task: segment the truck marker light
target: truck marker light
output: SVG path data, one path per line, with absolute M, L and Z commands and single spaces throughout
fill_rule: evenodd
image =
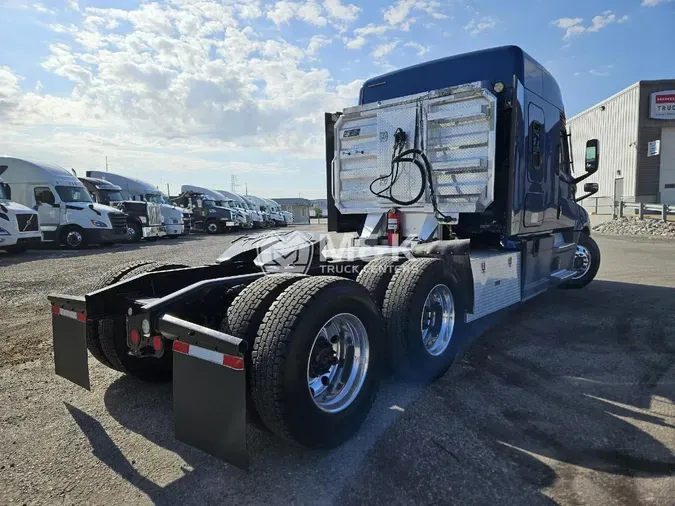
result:
M 134 346 L 138 346 L 140 342 L 140 334 L 137 329 L 133 328 L 129 331 L 129 338 L 131 342 Z
M 174 341 L 173 346 L 173 351 L 179 353 L 191 356 L 233 369 L 238 370 L 244 370 L 244 358 L 233 356 L 210 350 L 186 343 L 178 341 Z
M 86 318 L 86 313 L 80 313 L 62 308 L 57 305 L 51 305 L 51 312 L 54 314 L 66 317 L 71 319 L 75 319 L 81 322 L 86 322 L 87 316 Z

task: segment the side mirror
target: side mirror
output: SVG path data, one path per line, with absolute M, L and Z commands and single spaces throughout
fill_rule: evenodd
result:
M 583 189 L 583 191 L 586 193 L 580 197 L 575 199 L 575 202 L 578 202 L 592 195 L 597 193 L 599 191 L 599 187 L 598 183 L 585 183 Z
M 595 173 L 598 169 L 599 162 L 599 158 L 598 139 L 593 139 L 586 142 L 585 163 L 585 169 L 587 173 Z
M 595 173 L 599 167 L 599 143 L 597 139 L 587 140 L 585 154 L 585 174 L 573 179 L 572 184 L 577 184 Z
M 1 185 L 3 189 L 5 194 L 6 194 L 8 200 L 11 200 L 11 188 L 8 183 L 0 183 L 0 187 Z

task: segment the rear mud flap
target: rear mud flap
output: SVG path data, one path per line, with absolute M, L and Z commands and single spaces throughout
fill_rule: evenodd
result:
M 172 320 L 172 334 L 180 339 L 173 342 L 173 402 L 176 439 L 243 469 L 248 469 L 246 434 L 246 376 L 243 355 L 246 345 L 239 339 L 165 315 L 162 319 L 165 327 L 168 320 Z M 242 342 L 241 353 L 234 342 Z M 199 342 L 199 346 L 186 341 Z
M 84 297 L 70 297 L 50 296 L 49 299 L 52 303 L 53 346 L 55 369 L 56 374 L 88 390 L 91 389 L 89 377 L 86 335 L 87 329 L 86 305 Z

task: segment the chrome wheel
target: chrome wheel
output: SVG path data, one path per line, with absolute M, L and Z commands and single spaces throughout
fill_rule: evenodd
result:
M 572 279 L 577 280 L 585 276 L 589 272 L 591 265 L 591 256 L 589 250 L 583 246 L 578 245 L 575 255 L 574 262 L 574 267 L 577 273 Z
M 73 248 L 77 248 L 82 244 L 83 238 L 82 234 L 75 230 L 71 230 L 66 235 L 66 244 Z
M 215 233 L 218 231 L 218 227 L 216 223 L 212 222 L 207 225 L 207 231 L 210 233 Z
M 426 351 L 433 356 L 439 356 L 445 351 L 450 343 L 453 334 L 455 319 L 455 308 L 454 299 L 451 291 L 445 284 L 439 284 L 434 286 L 427 296 L 424 305 L 421 320 L 422 339 Z
M 356 398 L 361 390 L 367 373 L 369 361 L 369 344 L 366 328 L 360 319 L 349 313 L 342 313 L 331 318 L 321 329 L 315 337 L 309 356 L 307 371 L 307 381 L 310 394 L 316 406 L 324 412 L 337 413 L 348 407 Z
M 130 241 L 132 241 L 135 239 L 136 233 L 135 229 L 132 227 L 128 227 L 127 230 L 127 234 Z

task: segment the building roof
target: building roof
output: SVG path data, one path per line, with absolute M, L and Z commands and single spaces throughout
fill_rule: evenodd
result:
M 273 200 L 280 205 L 290 205 L 305 206 L 312 207 L 313 204 L 310 200 L 302 198 L 275 198 L 271 200 Z
M 618 97 L 630 91 L 635 88 L 643 85 L 659 83 L 673 83 L 675 86 L 675 80 L 671 79 L 663 79 L 659 80 L 641 80 L 637 82 L 632 84 L 607 98 L 588 108 L 570 118 L 567 119 L 567 123 L 590 112 L 600 106 L 608 103 Z

